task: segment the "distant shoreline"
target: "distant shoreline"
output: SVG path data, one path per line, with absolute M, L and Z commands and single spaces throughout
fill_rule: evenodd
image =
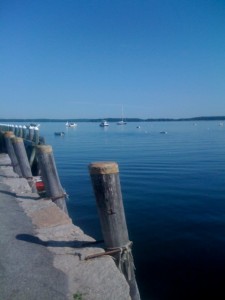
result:
M 137 118 L 126 118 L 126 122 L 159 122 L 188 121 L 221 121 L 225 120 L 225 116 L 200 116 L 202 117 L 184 118 L 149 118 L 145 119 Z M 60 119 L 40 118 L 29 118 L 25 119 L 19 118 L 18 119 L 14 118 L 0 118 L 0 122 L 27 122 L 25 123 L 32 122 L 68 122 L 66 121 L 75 122 L 100 122 L 103 120 L 99 118 L 93 119 L 89 118 L 85 119 L 83 118 L 79 119 Z M 117 122 L 122 119 L 120 118 L 105 118 L 107 121 L 112 122 Z

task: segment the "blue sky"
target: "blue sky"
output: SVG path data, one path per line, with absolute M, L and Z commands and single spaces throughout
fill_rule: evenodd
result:
M 225 115 L 225 0 L 40 0 L 36 1 L 26 0 L 1 0 L 0 5 L 0 99 L 1 103 L 0 118 L 97 118 L 120 117 L 122 104 L 125 117 L 154 118 L 208 116 Z

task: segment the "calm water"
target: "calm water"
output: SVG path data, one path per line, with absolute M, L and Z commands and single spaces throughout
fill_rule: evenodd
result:
M 142 299 L 166 300 L 171 299 L 198 299 L 206 295 L 212 296 L 214 300 L 217 293 L 222 295 L 215 299 L 224 299 L 225 295 L 224 283 L 225 279 L 225 126 L 219 126 L 219 122 L 199 122 L 195 125 L 191 122 L 181 122 L 129 123 L 125 126 L 119 126 L 112 122 L 107 129 L 99 127 L 97 123 L 78 123 L 78 127 L 66 129 L 65 123 L 41 123 L 40 132 L 46 139 L 46 143 L 52 145 L 59 174 L 62 184 L 69 195 L 68 206 L 70 214 L 75 224 L 81 227 L 84 231 L 97 239 L 102 239 L 93 192 L 88 172 L 88 163 L 95 161 L 115 161 L 119 163 L 122 191 L 130 238 L 134 243 L 133 251 L 135 262 L 137 279 Z M 54 136 L 54 131 L 66 131 L 65 137 Z M 159 134 L 161 130 L 166 130 L 169 134 Z M 141 128 L 137 129 L 138 124 Z

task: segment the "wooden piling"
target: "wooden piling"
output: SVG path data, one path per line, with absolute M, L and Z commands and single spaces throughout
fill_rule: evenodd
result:
M 34 135 L 34 127 L 30 126 L 29 129 L 29 134 L 28 139 L 31 141 L 33 141 Z
M 36 156 L 36 147 L 31 144 L 30 147 L 31 151 L 30 149 L 30 153 L 29 162 L 31 168 L 33 164 Z
M 5 141 L 3 132 L 1 130 L 0 133 L 0 153 L 5 153 L 6 151 Z
M 28 159 L 24 144 L 23 139 L 19 137 L 13 137 L 11 139 L 15 154 L 17 158 L 21 171 L 23 177 L 27 179 L 30 186 L 33 192 L 37 192 L 35 184 L 33 178 L 30 165 Z
M 130 295 L 132 300 L 140 300 L 140 296 L 135 277 L 133 260 L 131 248 L 132 243 L 129 240 L 128 232 L 126 222 L 121 191 L 119 176 L 119 169 L 117 163 L 113 162 L 96 162 L 89 165 L 89 170 L 95 195 L 99 217 L 100 217 L 101 228 L 106 247 L 108 251 L 117 249 L 120 250 L 117 254 L 113 255 L 119 268 L 124 275 L 130 287 Z
M 11 124 L 13 125 L 8 125 L 8 127 L 7 131 L 12 131 L 15 135 L 15 125 Z
M 36 145 L 40 144 L 39 143 L 39 128 L 38 127 L 34 127 L 34 135 L 33 140 Z
M 19 125 L 19 132 L 18 136 L 22 138 L 23 136 L 23 132 L 22 125 Z
M 65 193 L 61 185 L 58 174 L 54 158 L 53 153 L 52 147 L 49 145 L 40 145 L 36 146 L 36 151 L 38 162 L 38 164 L 40 168 L 42 179 L 44 183 L 46 191 L 47 196 L 52 199 L 52 201 L 66 213 L 68 214 L 66 203 L 65 199 L 66 197 Z
M 25 140 L 26 139 L 27 133 L 27 127 L 24 125 L 23 124 L 22 131 L 22 136 Z
M 15 125 L 15 133 L 14 131 L 15 136 L 18 136 L 19 132 L 19 130 L 18 125 Z
M 5 143 L 7 152 L 11 160 L 14 172 L 15 172 L 21 177 L 22 177 L 22 173 L 19 165 L 18 160 L 15 154 L 14 147 L 13 149 L 12 141 L 11 139 L 15 137 L 14 133 L 12 131 L 8 131 L 4 133 L 4 135 Z

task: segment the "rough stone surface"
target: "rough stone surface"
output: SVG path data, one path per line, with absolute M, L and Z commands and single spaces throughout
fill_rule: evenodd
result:
M 28 278 L 23 279 L 22 290 L 17 286 L 16 290 L 6 295 L 5 299 L 15 299 L 19 300 L 30 299 L 72 299 L 76 296 L 80 295 L 82 300 L 126 300 L 130 299 L 129 292 L 129 287 L 124 277 L 117 268 L 112 258 L 105 255 L 100 258 L 85 260 L 88 255 L 104 252 L 104 249 L 95 246 L 95 240 L 91 237 L 87 235 L 78 227 L 74 225 L 69 217 L 54 204 L 51 200 L 41 199 L 38 194 L 32 193 L 27 181 L 14 173 L 7 155 L 0 153 L 0 205 L 4 200 L 4 193 L 9 193 L 14 201 L 13 214 L 17 216 L 16 206 L 22 217 L 23 213 L 27 219 L 31 224 L 32 230 L 30 231 L 22 225 L 18 229 L 17 235 L 24 239 L 21 251 L 27 244 L 32 245 L 34 253 L 40 253 L 40 257 L 45 256 L 49 256 L 48 263 L 42 262 L 46 266 L 36 265 L 29 266 L 32 276 L 36 278 L 37 289 L 41 290 L 39 297 L 35 294 L 35 288 Z M 52 288 L 52 279 L 48 279 L 46 269 L 57 270 L 58 273 L 57 278 L 61 278 L 60 283 L 55 282 L 56 287 Z M 22 256 L 20 263 L 20 273 L 27 272 L 23 265 L 29 265 L 29 261 L 23 262 L 27 257 Z M 0 284 L 7 283 L 6 272 L 4 271 L 2 276 L 0 276 Z M 12 245 L 17 242 L 15 237 L 11 236 L 12 241 L 9 241 Z M 18 266 L 17 257 L 14 257 L 13 265 Z M 38 270 L 44 267 L 46 273 L 44 274 Z M 1 223 L 2 229 L 8 225 Z M 4 262 L 0 261 L 0 270 L 3 263 Z M 48 252 L 48 255 L 44 254 L 44 250 Z M 0 244 L 0 249 L 5 246 Z M 1 259 L 4 261 L 4 254 Z M 7 265 L 3 265 L 7 270 Z

